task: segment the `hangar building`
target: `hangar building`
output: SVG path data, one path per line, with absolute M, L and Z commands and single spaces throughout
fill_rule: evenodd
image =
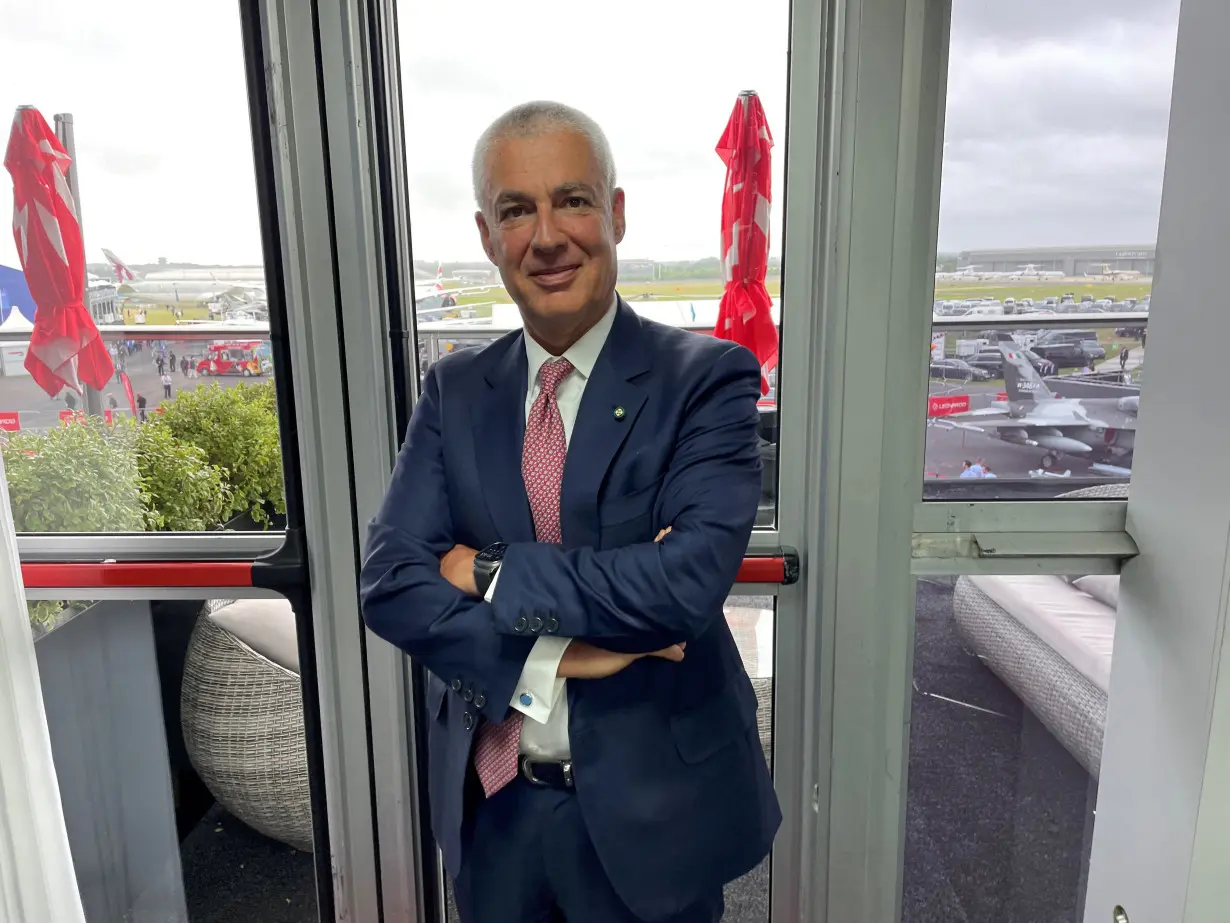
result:
M 1034 247 L 1030 248 L 969 250 L 960 253 L 960 265 L 974 265 L 985 271 L 1012 272 L 1027 264 L 1035 264 L 1039 270 L 1061 271 L 1068 276 L 1080 276 L 1100 273 L 1104 265 L 1116 270 L 1135 270 L 1147 276 L 1153 276 L 1155 265 L 1155 245 Z

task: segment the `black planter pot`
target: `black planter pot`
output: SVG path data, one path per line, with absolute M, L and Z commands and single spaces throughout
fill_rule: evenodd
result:
M 266 522 L 258 523 L 249 512 L 242 513 L 223 524 L 220 529 L 230 531 L 284 531 L 286 527 L 286 517 L 284 513 L 276 513 L 271 506 L 267 506 L 266 511 L 270 518 Z

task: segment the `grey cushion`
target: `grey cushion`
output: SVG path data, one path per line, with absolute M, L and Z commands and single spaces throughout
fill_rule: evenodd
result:
M 1119 599 L 1119 575 L 1087 575 L 1073 581 L 1073 585 L 1110 608 L 1117 611 Z
M 233 635 L 257 653 L 278 665 L 297 674 L 300 666 L 297 645 L 297 636 L 294 613 L 288 600 L 282 599 L 240 599 L 216 610 L 208 615 L 217 625 Z

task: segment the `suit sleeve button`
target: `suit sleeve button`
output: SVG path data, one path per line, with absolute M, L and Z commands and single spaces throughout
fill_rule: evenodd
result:
M 464 715 L 463 720 L 463 725 L 465 730 L 468 731 L 472 730 L 474 725 L 474 718 L 473 714 L 467 711 Z
M 558 621 L 555 617 L 551 617 L 546 621 L 545 630 L 549 633 L 554 633 L 559 627 Z
M 522 616 L 517 618 L 513 626 L 515 632 L 524 632 L 526 629 L 528 624 L 526 618 Z
M 474 694 L 472 685 L 467 685 L 462 694 L 463 701 L 470 702 L 474 700 Z
M 484 707 L 487 701 L 485 696 L 481 691 L 474 697 L 474 703 L 476 707 L 480 709 Z
M 529 625 L 531 631 L 537 633 L 542 629 L 544 623 L 542 617 L 534 616 L 530 621 Z
M 451 682 L 451 687 L 454 692 L 460 692 L 462 688 L 462 682 L 460 678 L 456 678 Z

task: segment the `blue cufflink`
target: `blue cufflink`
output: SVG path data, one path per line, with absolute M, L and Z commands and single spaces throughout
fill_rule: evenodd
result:
M 519 698 L 519 701 L 522 706 L 528 707 L 533 704 L 533 697 L 528 693 L 522 693 Z

